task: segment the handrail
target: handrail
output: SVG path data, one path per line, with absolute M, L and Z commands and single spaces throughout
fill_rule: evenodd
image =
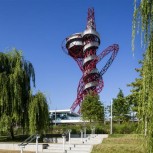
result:
M 38 135 L 32 135 L 29 137 L 20 144 L 18 145 L 21 146 L 25 146 L 29 143 L 33 141 L 35 138 L 36 140 L 36 136 Z

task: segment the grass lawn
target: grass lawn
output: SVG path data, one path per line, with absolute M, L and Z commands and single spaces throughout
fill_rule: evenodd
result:
M 130 135 L 126 134 L 122 134 L 124 135 L 111 135 L 107 138 L 103 140 L 102 144 L 96 145 L 93 147 L 92 153 L 145 153 L 145 152 L 143 148 L 143 138 L 141 136 L 129 134 Z

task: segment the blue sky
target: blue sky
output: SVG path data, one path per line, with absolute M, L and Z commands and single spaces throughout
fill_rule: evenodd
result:
M 120 47 L 118 55 L 109 69 L 103 76 L 104 82 L 104 87 L 100 95 L 100 99 L 106 105 L 110 104 L 110 100 L 116 97 L 121 87 L 125 96 L 130 93 L 130 88 L 126 86 L 138 76 L 134 69 L 139 67 L 138 62 L 142 57 L 143 49 L 140 48 L 138 43 L 136 44 L 135 53 L 133 57 L 131 46 L 132 20 L 134 5 L 133 7 L 134 0 L 0 0 L 0 51 L 5 52 L 14 47 L 23 51 L 24 58 L 32 63 L 35 69 L 36 79 L 36 88 L 33 92 L 41 91 L 46 94 L 47 98 L 50 98 L 49 104 L 51 109 L 63 109 L 70 108 L 77 95 L 77 87 L 82 74 L 78 66 L 73 59 L 62 51 L 61 45 L 64 38 L 74 33 L 84 31 L 86 26 L 87 11 L 89 7 L 94 7 L 95 11 L 95 17 L 97 30 L 101 37 L 101 44 L 97 52 L 98 55 L 101 52 L 107 47 L 115 43 L 119 44 Z M 98 64 L 99 71 L 104 65 L 109 56 Z

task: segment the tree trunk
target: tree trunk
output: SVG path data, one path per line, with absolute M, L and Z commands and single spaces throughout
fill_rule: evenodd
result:
M 11 124 L 10 129 L 10 134 L 12 141 L 14 138 L 14 133 L 13 124 Z

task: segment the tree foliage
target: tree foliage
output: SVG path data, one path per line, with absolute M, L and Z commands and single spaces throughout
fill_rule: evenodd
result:
M 46 98 L 43 93 L 39 92 L 37 94 L 32 97 L 32 100 L 29 107 L 29 116 L 30 116 L 29 118 L 30 122 L 29 126 L 30 132 L 31 134 L 40 133 L 44 133 L 47 128 L 48 128 L 49 122 L 49 117 L 48 106 Z
M 139 25 L 141 31 L 141 35 L 144 41 L 143 41 L 146 46 L 147 46 L 144 58 L 144 62 L 142 68 L 142 89 L 140 92 L 140 98 L 138 106 L 139 106 L 139 114 L 141 118 L 141 124 L 142 132 L 147 131 L 146 134 L 146 152 L 150 153 L 153 152 L 153 105 L 153 58 L 153 0 L 141 0 L 141 2 L 139 2 L 138 6 L 135 7 L 133 21 L 133 43 L 134 41 L 136 30 L 140 30 L 138 28 Z M 137 1 L 135 0 L 135 5 Z
M 143 77 L 142 82 L 142 90 L 140 94 L 139 112 L 140 117 L 141 115 L 142 125 L 142 131 L 145 131 L 147 128 L 147 144 L 148 152 L 153 152 L 153 48 L 149 48 L 152 46 L 153 46 L 153 38 L 152 41 L 149 46 L 147 50 L 145 55 L 143 67 L 142 66 L 143 71 L 142 76 Z
M 120 121 L 125 121 L 129 119 L 129 116 L 128 116 L 130 108 L 130 104 L 126 101 L 126 98 L 125 98 L 122 90 L 120 89 L 119 88 L 119 93 L 117 94 L 117 98 L 114 98 L 113 101 L 112 107 L 114 120 L 117 120 L 120 124 Z
M 31 63 L 25 60 L 22 55 L 22 52 L 15 49 L 10 52 L 6 53 L 0 53 L 0 127 L 1 131 L 9 132 L 10 133 L 12 138 L 14 137 L 14 133 L 13 130 L 15 126 L 22 126 L 23 128 L 30 129 L 31 134 L 32 133 L 39 132 L 41 133 L 45 131 L 45 130 L 48 126 L 49 118 L 48 107 L 46 99 L 44 95 L 40 92 L 39 91 L 36 95 L 32 95 L 31 86 L 31 82 L 35 87 L 35 76 L 34 69 Z
M 83 119 L 85 120 L 89 120 L 91 122 L 95 122 L 104 121 L 104 107 L 102 103 L 100 102 L 99 97 L 98 95 L 93 93 L 88 93 L 90 94 L 86 95 L 82 103 L 81 108 L 81 114 Z
M 136 33 L 140 31 L 141 33 L 141 40 L 143 43 L 144 44 L 148 45 L 151 41 L 151 40 L 153 33 L 153 0 L 134 0 L 134 5 L 135 3 L 133 16 L 132 33 L 132 46 L 134 50 L 134 44 Z
M 138 108 L 140 101 L 139 103 L 140 99 L 140 93 L 142 89 L 142 67 L 143 61 L 140 61 L 139 64 L 141 64 L 141 68 L 134 69 L 137 70 L 135 71 L 139 73 L 139 78 L 136 78 L 135 81 L 127 85 L 127 86 L 133 88 L 130 90 L 131 94 L 126 97 L 127 101 L 131 104 L 131 107 L 132 111 L 137 112 L 138 112 Z
M 31 63 L 25 60 L 22 55 L 22 52 L 15 49 L 14 48 L 11 52 L 7 53 L 0 53 L 0 124 L 1 130 L 10 131 L 12 138 L 14 137 L 13 132 L 13 127 L 17 124 L 22 124 L 21 120 L 23 120 L 23 108 L 24 110 L 24 120 L 25 126 L 28 126 L 28 109 L 30 96 L 30 92 L 31 86 L 30 88 L 31 82 L 31 78 L 34 85 L 35 87 L 35 76 L 34 69 Z

